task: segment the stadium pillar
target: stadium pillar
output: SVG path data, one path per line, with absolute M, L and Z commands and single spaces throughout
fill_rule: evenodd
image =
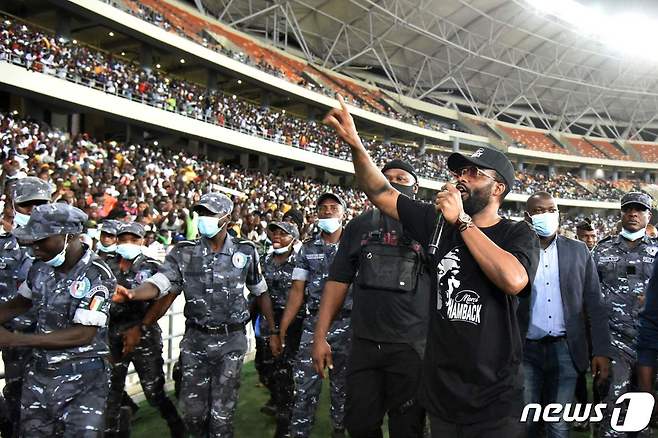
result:
M 267 92 L 263 92 L 262 94 L 261 92 L 261 107 L 265 109 L 269 109 L 271 105 L 272 96 L 271 93 Z
M 314 106 L 310 105 L 306 105 L 306 109 L 307 115 L 309 121 L 317 121 L 319 112 L 318 108 Z
M 153 57 L 153 50 L 151 46 L 144 44 L 140 45 L 140 65 L 144 70 L 151 71 L 152 67 Z
M 651 175 L 649 171 L 647 170 L 645 170 L 643 174 L 645 184 L 646 183 L 650 183 L 651 181 Z
M 452 151 L 455 152 L 459 152 L 460 148 L 460 145 L 459 140 L 457 137 L 453 137 L 452 142 Z
M 249 157 L 249 153 L 245 152 L 241 152 L 243 153 L 240 153 L 240 164 L 242 168 L 247 169 L 249 168 L 249 161 L 250 163 Z
M 425 154 L 427 145 L 427 142 L 425 137 L 422 137 L 419 142 L 420 146 L 419 152 L 421 156 L 422 155 Z
M 587 170 L 585 166 L 581 166 L 580 169 L 580 178 L 583 179 L 587 179 Z
M 72 136 L 74 136 L 78 134 L 81 130 L 81 117 L 79 113 L 73 113 L 70 117 L 70 128 L 69 130 Z
M 619 177 L 619 172 L 616 170 L 615 169 L 612 173 L 612 179 L 614 182 L 618 181 Z
M 548 171 L 549 177 L 553 177 L 556 176 L 556 169 L 554 164 L 549 164 L 548 169 Z
M 387 146 L 390 146 L 391 142 L 391 134 L 389 130 L 385 130 L 384 133 L 383 140 L 383 144 Z
M 64 39 L 68 42 L 71 38 L 71 14 L 66 11 L 57 8 L 56 15 L 56 36 Z
M 269 158 L 270 157 L 265 154 L 259 154 L 258 157 L 258 166 L 260 171 L 264 173 L 270 172 L 269 171 Z
M 523 172 L 525 168 L 525 166 L 524 162 L 520 161 L 517 164 L 517 171 L 519 172 Z
M 218 75 L 216 71 L 212 69 L 207 69 L 207 88 L 211 91 L 217 91 L 218 89 Z

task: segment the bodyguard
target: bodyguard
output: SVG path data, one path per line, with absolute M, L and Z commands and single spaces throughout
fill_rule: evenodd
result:
M 590 356 L 587 337 L 587 323 L 591 328 L 592 350 L 591 368 L 595 384 L 608 379 L 610 350 L 610 339 L 607 310 L 602 302 L 600 285 L 594 262 L 586 245 L 578 241 L 559 235 L 559 213 L 555 199 L 548 192 L 536 192 L 527 200 L 525 217 L 537 234 L 541 245 L 539 265 L 532 287 L 531 295 L 521 300 L 519 315 L 521 331 L 525 336 L 523 363 L 525 383 L 525 403 L 554 404 L 572 404 L 578 376 L 587 370 Z M 562 420 L 558 423 L 546 423 L 546 438 L 569 438 L 570 424 Z M 531 438 L 539 436 L 540 431 L 537 423 L 529 422 L 527 435 Z
M 253 243 L 228 236 L 226 228 L 233 208 L 233 202 L 221 193 L 210 193 L 203 195 L 193 210 L 199 214 L 198 228 L 201 236 L 200 240 L 179 242 L 170 252 L 156 274 L 146 280 L 135 289 L 118 288 L 114 301 L 149 300 L 169 294 L 184 294 L 186 302 L 184 310 L 186 330 L 180 345 L 182 376 L 180 399 L 185 423 L 189 432 L 194 436 L 233 437 L 233 416 L 236 408 L 242 363 L 247 349 L 245 324 L 250 316 L 244 292 L 245 287 L 258 298 L 262 313 L 270 321 L 271 341 L 275 354 L 280 353 L 280 343 L 275 331 L 271 306 L 266 284 L 261 274 L 257 250 Z
M 21 436 L 32 437 L 101 437 L 104 430 L 104 414 L 109 385 L 109 368 L 105 359 L 109 352 L 106 340 L 106 332 L 110 302 L 110 292 L 115 289 L 116 281 L 110 270 L 79 238 L 87 217 L 81 210 L 63 203 L 41 205 L 33 209 L 27 224 L 15 232 L 17 240 L 31 243 L 36 259 L 18 292 L 19 296 L 0 306 L 0 324 L 33 308 L 36 315 L 36 328 L 34 334 L 24 334 L 0 329 L 0 347 L 32 347 L 33 352 L 24 381 L 21 405 Z
M 313 357 L 318 373 L 322 374 L 326 364 L 332 362 L 332 351 L 325 338 L 334 315 L 339 310 L 352 285 L 354 299 L 351 322 L 354 335 L 348 364 L 347 381 L 346 426 L 351 438 L 383 437 L 381 427 L 384 416 L 388 415 L 389 435 L 393 438 L 423 437 L 424 411 L 416 401 L 426 337 L 430 281 L 429 274 L 425 268 L 423 251 L 419 243 L 407 235 L 401 223 L 384 215 L 377 209 L 371 209 L 349 222 L 342 237 L 324 289 L 313 345 Z M 394 159 L 383 167 L 382 172 L 393 187 L 413 199 L 418 188 L 416 173 L 409 163 Z
M 635 381 L 635 370 L 637 361 L 636 346 L 638 335 L 638 316 L 644 306 L 645 290 L 651 275 L 656 254 L 658 250 L 658 242 L 648 237 L 645 231 L 651 217 L 652 199 L 649 195 L 639 192 L 629 192 L 621 198 L 621 221 L 622 229 L 619 235 L 605 238 L 594 248 L 593 255 L 601 282 L 603 297 L 609 313 L 609 326 L 612 339 L 612 378 L 609 394 L 601 401 L 611 408 L 604 411 L 604 418 L 600 424 L 598 437 L 621 437 L 625 434 L 613 430 L 610 426 L 613 406 L 618 397 L 634 389 Z M 644 431 L 639 436 L 648 436 L 648 431 Z
M 156 408 L 167 423 L 172 437 L 176 438 L 184 436 L 184 426 L 173 403 L 167 396 L 164 389 L 165 379 L 163 367 L 161 330 L 157 324 L 145 326 L 142 322 L 152 302 L 133 301 L 126 303 L 112 303 L 110 308 L 109 343 L 112 360 L 111 385 L 107 408 L 107 437 L 129 436 L 129 431 L 122 431 L 119 427 L 120 411 L 128 367 L 132 361 L 139 378 L 144 394 L 150 405 Z M 156 273 L 160 266 L 159 262 L 142 254 L 143 242 L 145 230 L 141 224 L 134 222 L 120 224 L 117 233 L 118 244 L 116 250 L 118 258 L 114 271 L 118 285 L 130 289 L 135 288 Z M 132 344 L 136 344 L 133 350 Z
M 33 258 L 28 247 L 20 245 L 13 233 L 0 234 L 0 303 L 5 303 L 16 297 L 18 288 L 25 280 L 28 272 L 33 262 Z M 5 384 L 3 391 L 11 423 L 10 436 L 17 436 L 20 426 L 20 400 L 24 374 L 30 354 L 30 348 L 3 349 L 2 354 L 5 376 Z M 53 186 L 47 182 L 35 177 L 26 177 L 17 180 L 13 187 L 12 199 L 14 210 L 14 231 L 28 223 L 32 208 L 49 202 L 53 191 Z M 25 333 L 33 332 L 36 318 L 32 310 L 17 317 L 5 324 L 5 328 Z
M 345 204 L 340 196 L 330 192 L 320 195 L 316 203 L 319 217 L 318 227 L 321 231 L 316 238 L 311 238 L 305 241 L 296 259 L 296 266 L 292 275 L 292 285 L 281 324 L 281 337 L 285 341 L 288 329 L 296 318 L 301 306 L 305 305 L 305 315 L 299 350 L 295 362 L 293 373 L 295 385 L 294 399 L 291 420 L 291 437 L 309 437 L 311 432 L 322 386 L 321 376 L 315 371 L 311 355 L 315 328 L 323 289 L 329 274 L 329 269 L 338 249 L 340 237 L 343 231 L 342 223 L 345 213 Z M 344 437 L 344 415 L 346 392 L 347 357 L 350 347 L 351 334 L 350 323 L 352 300 L 350 294 L 335 316 L 334 322 L 328 330 L 327 342 L 331 345 L 333 352 L 333 367 L 330 371 L 331 395 L 330 415 L 333 430 L 332 437 Z

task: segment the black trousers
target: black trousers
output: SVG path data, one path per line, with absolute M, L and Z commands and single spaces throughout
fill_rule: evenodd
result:
M 517 417 L 506 417 L 494 420 L 462 425 L 448 422 L 434 416 L 430 416 L 431 438 L 526 438 L 526 428 L 525 424 L 521 423 Z
M 407 344 L 378 343 L 354 337 L 348 363 L 345 424 L 351 438 L 381 438 L 384 415 L 388 414 L 389 438 L 422 438 L 425 416 L 424 411 L 415 400 L 420 381 L 422 360 L 417 351 Z

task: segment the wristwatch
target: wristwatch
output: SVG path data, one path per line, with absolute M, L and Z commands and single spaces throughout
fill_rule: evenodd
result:
M 456 225 L 458 228 L 459 232 L 462 232 L 473 225 L 472 219 L 469 215 L 464 212 L 461 212 L 458 217 L 457 222 L 456 220 Z

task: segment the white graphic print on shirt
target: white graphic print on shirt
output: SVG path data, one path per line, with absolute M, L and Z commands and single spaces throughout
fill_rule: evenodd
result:
M 481 311 L 483 306 L 480 302 L 480 297 L 477 292 L 470 290 L 458 290 L 462 283 L 461 274 L 462 276 L 461 267 L 460 248 L 455 248 L 444 256 L 437 266 L 437 283 L 438 287 L 437 296 L 437 311 L 444 311 L 450 321 L 472 323 L 470 324 L 479 325 L 481 321 Z M 445 299 L 446 309 L 443 309 L 442 291 L 445 291 Z

